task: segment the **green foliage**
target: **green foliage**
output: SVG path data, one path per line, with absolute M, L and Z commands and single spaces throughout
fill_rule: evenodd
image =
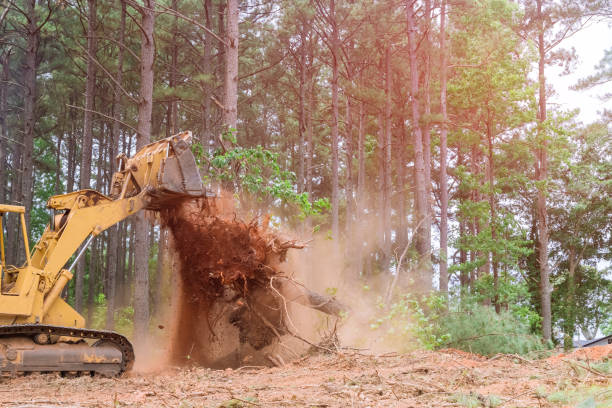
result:
M 132 337 L 134 325 L 133 321 L 134 317 L 134 310 L 132 306 L 128 306 L 120 309 L 115 312 L 115 331 L 116 331 L 128 337 Z
M 544 349 L 541 339 L 537 336 L 531 333 L 529 325 L 521 321 L 510 311 L 503 310 L 497 315 L 493 307 L 476 304 L 465 305 L 459 310 L 449 313 L 440 320 L 440 330 L 448 334 L 449 340 L 444 345 L 487 356 L 499 353 L 510 354 L 527 354 L 533 351 Z
M 94 301 L 93 320 L 87 322 L 88 327 L 94 328 L 99 330 L 104 329 L 106 321 L 106 311 L 107 307 L 106 298 L 103 293 L 98 293 Z
M 315 200 L 311 202 L 307 193 L 297 193 L 295 186 L 296 173 L 280 168 L 280 154 L 259 146 L 248 148 L 238 146 L 226 151 L 217 151 L 209 157 L 206 157 L 200 146 L 195 146 L 195 153 L 200 165 L 203 160 L 208 161 L 207 182 L 216 181 L 231 186 L 238 195 L 243 206 L 247 207 L 251 206 L 250 202 L 254 201 L 264 208 L 277 207 L 289 205 L 298 210 L 300 218 L 318 215 L 330 208 L 329 200 L 325 198 Z M 225 134 L 224 139 L 236 141 L 231 130 Z
M 509 310 L 502 310 L 498 315 L 493 307 L 480 304 L 477 297 L 464 296 L 462 300 L 452 300 L 450 304 L 443 296 L 434 294 L 419 300 L 410 295 L 404 295 L 387 307 L 379 300 L 380 316 L 370 323 L 371 329 L 384 331 L 384 336 L 403 339 L 406 349 L 415 339 L 419 347 L 430 349 L 451 347 L 488 356 L 499 353 L 514 354 L 527 354 L 534 351 L 545 349 L 540 337 L 533 334 L 530 327 L 531 319 L 538 318 L 532 313 L 526 313 L 526 308 L 520 307 Z
M 402 339 L 406 350 L 412 349 L 411 345 L 415 339 L 419 346 L 428 349 L 433 349 L 441 346 L 449 340 L 448 334 L 440 332 L 438 325 L 441 315 L 446 309 L 444 298 L 438 295 L 432 295 L 421 301 L 409 294 L 405 294 L 387 308 L 380 298 L 377 305 L 381 315 L 369 324 L 371 329 L 383 331 L 384 336 Z

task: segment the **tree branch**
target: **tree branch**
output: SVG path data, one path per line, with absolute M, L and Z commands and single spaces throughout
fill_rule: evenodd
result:
M 139 134 L 138 130 L 132 126 L 116 118 L 114 118 L 103 113 L 97 111 L 91 110 L 81 107 L 69 104 L 66 104 L 68 107 L 96 114 L 119 123 L 129 129 L 132 130 L 138 134 Z

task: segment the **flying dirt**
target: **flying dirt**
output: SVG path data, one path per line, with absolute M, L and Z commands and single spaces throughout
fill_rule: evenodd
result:
M 180 206 L 161 211 L 162 224 L 167 227 L 173 236 L 174 248 L 179 258 L 180 291 L 170 346 L 171 361 L 176 364 L 195 362 L 206 367 L 225 368 L 247 364 L 266 365 L 282 365 L 284 360 L 279 354 L 271 351 L 270 347 L 280 342 L 284 335 L 297 336 L 291 322 L 291 305 L 297 303 L 336 316 L 348 309 L 334 298 L 314 293 L 292 279 L 282 269 L 288 250 L 292 248 L 302 249 L 303 245 L 280 235 L 268 228 L 268 219 L 245 221 L 237 217 L 235 213 L 220 211 L 214 199 L 202 198 L 184 201 Z

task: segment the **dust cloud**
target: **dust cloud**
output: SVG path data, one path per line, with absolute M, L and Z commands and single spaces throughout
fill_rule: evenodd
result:
M 292 231 L 281 231 L 269 228 L 270 218 L 260 217 L 246 221 L 238 216 L 231 195 L 214 198 L 188 200 L 160 213 L 161 223 L 171 233 L 174 264 L 173 297 L 156 340 L 140 351 L 150 357 L 136 369 L 151 371 L 170 366 L 198 365 L 213 368 L 233 368 L 247 366 L 280 366 L 300 356 L 309 349 L 323 350 L 312 345 L 323 344 L 326 349 L 342 346 L 378 353 L 396 349 L 395 345 L 385 343 L 379 334 L 369 329 L 369 324 L 376 311 L 377 295 L 384 283 L 370 276 L 367 285 L 354 270 L 356 253 L 348 254 L 343 245 L 325 238 L 325 234 L 318 234 L 313 237 L 301 236 L 300 240 L 288 239 L 300 235 Z M 291 301 L 282 284 L 284 278 L 295 280 L 313 292 L 335 297 L 350 310 L 340 318 L 315 311 L 311 308 Z M 373 220 L 365 220 L 355 231 L 363 236 L 374 236 L 377 226 Z M 308 245 L 303 249 L 300 243 L 307 241 Z

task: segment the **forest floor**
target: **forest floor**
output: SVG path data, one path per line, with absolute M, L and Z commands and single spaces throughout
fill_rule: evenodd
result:
M 135 372 L 118 379 L 93 377 L 63 378 L 56 374 L 36 374 L 18 377 L 3 377 L 0 382 L 0 406 L 25 408 L 86 407 L 262 407 L 570 407 L 588 408 L 612 407 L 612 345 L 578 350 L 569 354 L 558 354 L 545 359 L 531 360 L 515 355 L 499 355 L 487 358 L 457 350 L 419 351 L 403 354 L 369 355 L 352 351 L 343 351 L 336 354 L 309 354 L 283 367 L 268 368 L 248 367 L 232 370 L 214 370 L 202 368 L 169 368 L 149 373 Z

